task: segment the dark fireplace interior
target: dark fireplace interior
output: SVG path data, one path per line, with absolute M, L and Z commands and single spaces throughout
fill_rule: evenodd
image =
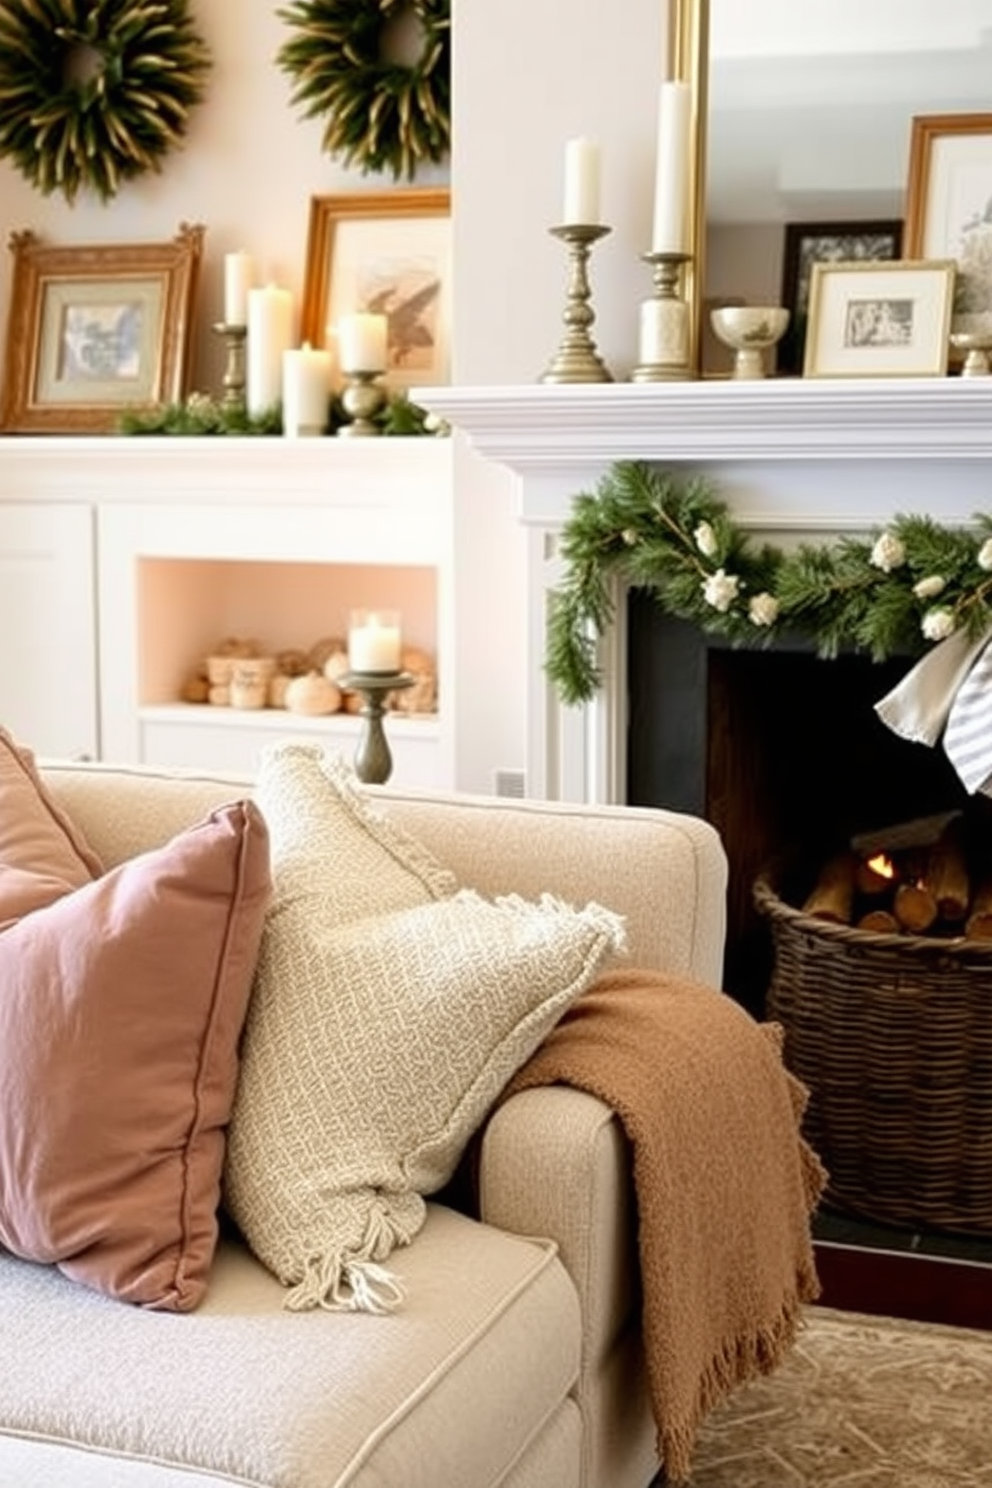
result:
M 737 650 L 716 645 L 696 627 L 666 616 L 647 591 L 631 591 L 628 602 L 628 803 L 689 811 L 710 820 L 721 833 L 730 861 L 725 989 L 756 1016 L 762 1016 L 771 965 L 771 944 L 767 925 L 752 906 L 752 885 L 759 872 L 782 853 L 824 853 L 847 843 L 850 835 L 965 806 L 968 796 L 942 750 L 902 740 L 878 719 L 873 706 L 912 666 L 908 658 L 879 663 L 855 654 L 821 661 L 808 646 L 777 646 L 764 650 Z

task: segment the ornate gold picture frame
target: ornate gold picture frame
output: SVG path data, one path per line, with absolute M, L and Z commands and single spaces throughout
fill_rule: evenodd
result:
M 14 259 L 0 410 L 0 429 L 7 433 L 113 433 L 124 409 L 178 401 L 186 395 L 192 318 L 205 233 L 201 225 L 182 224 L 172 242 L 64 247 L 44 245 L 30 230 L 12 234 L 9 247 Z
M 311 197 L 300 336 L 312 346 L 335 349 L 335 324 L 342 315 L 360 311 L 386 314 L 388 322 L 388 366 L 385 380 L 393 391 L 415 385 L 443 385 L 450 380 L 451 225 L 449 190 L 443 187 Z

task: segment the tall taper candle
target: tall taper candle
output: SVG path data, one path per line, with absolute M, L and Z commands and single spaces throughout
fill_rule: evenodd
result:
M 252 416 L 257 416 L 281 403 L 282 389 L 283 354 L 292 344 L 292 297 L 288 290 L 270 284 L 265 287 L 248 290 L 247 379 L 247 411 Z
M 661 84 L 659 98 L 657 155 L 652 246 L 652 252 L 686 254 L 691 251 L 689 236 L 689 203 L 688 199 L 689 171 L 691 89 L 689 83 L 678 81 L 666 81 Z
M 566 142 L 563 225 L 598 225 L 600 221 L 600 157 L 598 145 L 583 137 Z
M 242 249 L 224 255 L 224 323 L 230 326 L 243 327 L 247 325 L 247 296 L 253 280 L 253 262 L 251 256 Z

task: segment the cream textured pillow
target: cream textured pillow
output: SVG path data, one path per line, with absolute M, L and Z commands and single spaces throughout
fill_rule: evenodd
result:
M 382 1264 L 395 1244 L 409 1242 L 425 1218 L 422 1194 L 442 1187 L 499 1091 L 623 938 L 620 920 L 595 905 L 579 912 L 548 899 L 533 905 L 512 897 L 492 903 L 457 887 L 454 877 L 429 852 L 370 806 L 349 766 L 313 746 L 284 743 L 263 755 L 255 797 L 269 823 L 274 892 L 259 959 L 227 1152 L 225 1201 L 253 1250 L 292 1290 L 288 1305 L 381 1309 L 397 1299 Z
M 369 805 L 349 764 L 315 745 L 284 742 L 263 751 L 254 796 L 269 825 L 275 892 L 269 919 L 290 908 L 303 911 L 307 920 L 320 920 L 324 925 L 342 923 L 367 915 L 411 907 L 453 894 L 458 886 L 456 878 L 423 847 Z
M 538 904 L 511 897 L 490 902 L 467 889 L 446 900 L 335 926 L 300 901 L 276 911 L 267 921 L 248 1021 L 227 1153 L 225 1198 L 254 1253 L 291 1289 L 287 1306 L 386 1310 L 400 1299 L 393 1277 L 381 1267 L 394 1245 L 409 1243 L 425 1219 L 424 1195 L 447 1183 L 467 1143 L 506 1083 L 595 975 L 606 953 L 622 944 L 622 921 L 596 904 L 577 911 L 546 896 Z

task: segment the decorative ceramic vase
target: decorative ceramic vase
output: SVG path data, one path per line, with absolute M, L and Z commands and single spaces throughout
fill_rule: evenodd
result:
M 961 372 L 961 376 L 968 377 L 989 376 L 992 372 L 989 355 L 992 350 L 992 332 L 954 332 L 949 336 L 950 343 L 957 351 L 966 353 Z
M 765 377 L 764 354 L 780 340 L 788 325 L 790 312 L 784 308 L 772 306 L 729 306 L 711 310 L 711 324 L 716 337 L 735 353 L 732 376 L 737 379 L 758 379 Z

